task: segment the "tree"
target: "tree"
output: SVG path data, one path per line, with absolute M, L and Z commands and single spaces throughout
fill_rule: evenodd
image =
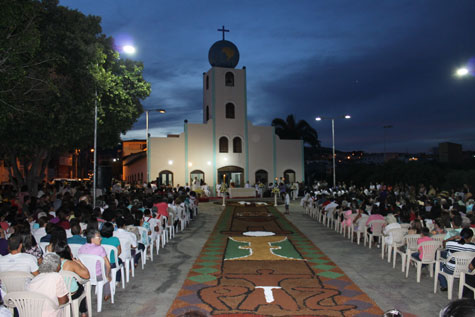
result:
M 19 33 L 27 28 L 18 26 L 26 20 L 31 22 L 27 33 L 35 39 L 23 53 L 15 55 L 14 43 L 2 42 L 0 60 L 5 60 L 0 69 L 6 69 L 10 76 L 2 82 L 8 88 L 0 90 L 0 123 L 0 152 L 13 170 L 12 177 L 17 188 L 27 184 L 30 193 L 36 195 L 38 185 L 44 178 L 45 168 L 54 154 L 63 153 L 78 148 L 90 147 L 93 143 L 94 125 L 94 107 L 96 100 L 98 107 L 98 143 L 103 147 L 116 145 L 120 138 L 120 133 L 130 129 L 143 110 L 141 101 L 151 93 L 150 84 L 143 79 L 143 64 L 138 62 L 119 59 L 118 53 L 113 50 L 113 39 L 101 33 L 100 17 L 86 16 L 78 11 L 59 6 L 57 0 L 19 0 L 6 2 L 3 6 L 9 14 L 9 21 L 17 21 Z M 27 17 L 23 17 L 23 11 L 18 9 L 19 5 L 27 8 L 34 7 L 33 13 Z M 12 31 L 1 28 L 0 39 L 8 38 L 8 33 Z
M 305 120 L 301 120 L 296 122 L 293 115 L 288 115 L 285 121 L 284 119 L 276 118 L 272 121 L 272 124 L 275 128 L 275 133 L 282 139 L 302 139 L 305 143 L 309 144 L 312 148 L 316 148 L 320 146 L 317 131 L 308 124 Z

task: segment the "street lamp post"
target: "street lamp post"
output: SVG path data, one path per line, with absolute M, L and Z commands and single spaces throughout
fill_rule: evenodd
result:
M 149 136 L 150 138 L 149 131 L 149 112 L 152 111 L 158 112 L 163 114 L 167 112 L 163 109 L 148 109 L 150 110 L 145 110 L 146 116 L 146 150 L 147 170 L 147 184 L 150 183 L 150 166 L 149 151 L 150 153 L 149 146 Z
M 335 148 L 335 134 L 334 123 L 335 119 L 349 119 L 352 117 L 349 115 L 343 115 L 345 116 L 331 117 L 316 117 L 315 121 L 327 120 L 331 120 L 332 124 L 332 153 L 333 177 L 333 187 L 335 190 L 336 186 L 336 164 L 335 159 L 336 161 Z
M 94 162 L 93 167 L 93 208 L 97 207 L 96 206 L 96 199 L 97 177 L 97 109 L 97 87 L 96 85 L 95 92 L 95 98 L 94 121 L 94 151 L 93 158 Z M 136 48 L 130 45 L 127 45 L 122 47 L 121 51 L 122 51 L 127 54 L 132 55 L 136 52 Z M 100 66 L 96 62 L 96 67 Z

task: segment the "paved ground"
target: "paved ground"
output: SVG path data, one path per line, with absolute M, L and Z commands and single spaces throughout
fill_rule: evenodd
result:
M 433 294 L 433 281 L 428 275 L 423 277 L 420 284 L 416 283 L 415 269 L 411 270 L 408 280 L 400 270 L 400 263 L 394 270 L 391 265 L 381 259 L 380 249 L 375 248 L 371 249 L 351 243 L 335 232 L 310 219 L 296 202 L 291 205 L 291 214 L 288 218 L 316 245 L 325 253 L 364 291 L 384 310 L 397 308 L 404 312 L 420 316 L 438 316 L 440 309 L 448 303 L 446 292 Z M 135 275 L 127 285 L 125 289 L 118 288 L 116 295 L 115 304 L 107 303 L 103 304 L 103 312 L 98 314 L 94 310 L 94 316 L 165 316 L 197 256 L 215 225 L 221 212 L 221 206 L 211 203 L 200 203 L 200 215 L 185 231 L 181 232 L 162 249 L 159 256 L 154 258 L 154 262 L 148 261 L 144 270 L 137 269 Z M 283 211 L 283 206 L 278 206 L 279 210 Z

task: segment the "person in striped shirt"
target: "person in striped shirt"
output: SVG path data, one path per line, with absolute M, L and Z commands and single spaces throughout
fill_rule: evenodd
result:
M 475 257 L 475 244 L 471 243 L 473 236 L 473 231 L 469 228 L 463 228 L 460 233 L 460 240 L 456 241 L 447 241 L 446 244 L 447 260 L 455 253 L 464 251 L 473 252 L 473 256 Z M 451 260 L 446 263 L 441 263 L 441 270 L 448 274 L 453 274 L 455 267 L 455 261 Z M 440 291 L 447 291 L 447 281 L 445 277 L 440 273 L 438 277 L 440 285 Z

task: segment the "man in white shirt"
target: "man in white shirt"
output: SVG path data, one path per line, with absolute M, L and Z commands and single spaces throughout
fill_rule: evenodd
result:
M 35 276 L 39 274 L 37 260 L 35 256 L 29 254 L 21 253 L 22 245 L 22 241 L 20 233 L 15 233 L 10 236 L 8 241 L 8 245 L 10 253 L 7 255 L 0 258 L 0 272 L 15 271 L 22 271 L 33 274 Z
M 127 259 L 132 257 L 131 249 L 137 249 L 137 239 L 135 234 L 125 230 L 125 221 L 123 217 L 116 218 L 116 222 L 118 229 L 112 234 L 119 239 L 122 252 L 119 256 L 124 262 Z M 135 263 L 138 264 L 138 258 L 136 255 L 135 259 L 136 259 Z M 140 253 L 137 254 L 140 255 Z

